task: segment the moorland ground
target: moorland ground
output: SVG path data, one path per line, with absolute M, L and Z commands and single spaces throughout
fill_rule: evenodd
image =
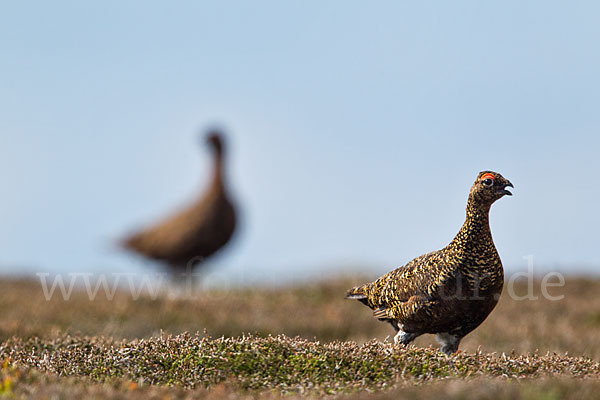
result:
M 487 320 L 463 341 L 460 354 L 450 357 L 440 354 L 433 336 L 423 336 L 408 348 L 391 345 L 393 331 L 389 325 L 373 320 L 369 309 L 357 302 L 343 299 L 346 288 L 366 279 L 349 278 L 278 288 L 209 289 L 193 296 L 143 295 L 135 300 L 127 290 L 117 291 L 110 301 L 101 290 L 92 302 L 83 288 L 77 288 L 67 301 L 57 291 L 48 301 L 38 280 L 0 280 L 0 330 L 2 367 L 0 392 L 19 397 L 90 397 L 175 398 L 198 397 L 221 398 L 266 396 L 339 396 L 387 398 L 453 397 L 458 398 L 583 398 L 600 394 L 600 280 L 568 278 L 564 287 L 551 287 L 551 296 L 564 296 L 555 301 L 542 294 L 540 281 L 533 282 L 532 299 L 517 299 L 505 290 L 498 306 Z M 525 282 L 515 285 L 513 293 L 523 298 L 529 288 Z

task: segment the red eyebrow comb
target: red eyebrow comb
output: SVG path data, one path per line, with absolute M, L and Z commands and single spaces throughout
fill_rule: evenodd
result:
M 483 179 L 481 180 L 488 179 L 488 178 L 493 180 L 497 177 L 493 174 L 491 173 L 487 173 L 485 174 L 480 178 Z

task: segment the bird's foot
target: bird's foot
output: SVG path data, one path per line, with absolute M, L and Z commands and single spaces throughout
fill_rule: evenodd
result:
M 440 333 L 435 336 L 440 344 L 442 344 L 441 351 L 448 355 L 452 354 L 457 352 L 459 344 L 462 338 L 448 333 Z

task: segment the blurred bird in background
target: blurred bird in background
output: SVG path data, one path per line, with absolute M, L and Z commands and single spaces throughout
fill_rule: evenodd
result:
M 358 300 L 373 309 L 373 316 L 392 325 L 397 333 L 394 339 L 395 343 L 408 344 L 420 335 L 427 333 L 435 334 L 442 345 L 442 351 L 448 354 L 456 352 L 462 338 L 481 324 L 497 304 L 502 290 L 504 277 L 502 263 L 492 239 L 489 223 L 489 213 L 491 205 L 504 196 L 513 194 L 505 188 L 514 186 L 497 172 L 483 171 L 478 176 L 470 191 L 467 206 L 466 220 L 459 232 L 449 245 L 442 249 L 416 258 L 403 267 L 398 268 L 375 281 L 349 290 L 345 298 Z
M 210 130 L 206 136 L 206 141 L 212 153 L 213 159 L 212 174 L 208 187 L 200 198 L 189 206 L 171 215 L 155 225 L 142 230 L 127 237 L 120 242 L 123 247 L 147 258 L 163 262 L 176 280 L 183 276 L 188 275 L 208 258 L 218 251 L 229 242 L 235 230 L 236 224 L 236 213 L 235 208 L 230 198 L 225 180 L 226 145 L 223 133 L 217 130 Z

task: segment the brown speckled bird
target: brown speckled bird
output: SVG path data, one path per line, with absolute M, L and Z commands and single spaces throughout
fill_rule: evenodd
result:
M 121 243 L 125 248 L 138 253 L 148 258 L 164 262 L 170 266 L 173 272 L 182 271 L 196 266 L 222 248 L 230 239 L 234 232 L 236 224 L 236 213 L 228 194 L 224 182 L 224 162 L 225 150 L 223 135 L 217 131 L 210 131 L 207 136 L 207 142 L 213 154 L 214 162 L 211 180 L 207 189 L 199 200 L 156 225 L 126 238 Z
M 513 195 L 505 188 L 514 186 L 497 172 L 483 171 L 478 176 L 470 191 L 467 206 L 466 221 L 452 242 L 442 249 L 416 258 L 404 266 L 392 271 L 373 282 L 349 290 L 345 298 L 358 300 L 372 309 L 374 317 L 390 323 L 397 332 L 393 342 L 407 344 L 424 333 L 436 334 L 444 353 L 449 354 L 457 351 L 461 339 L 481 324 L 497 304 L 502 290 L 504 278 L 502 264 L 492 239 L 489 223 L 489 212 L 492 204 L 505 195 Z

